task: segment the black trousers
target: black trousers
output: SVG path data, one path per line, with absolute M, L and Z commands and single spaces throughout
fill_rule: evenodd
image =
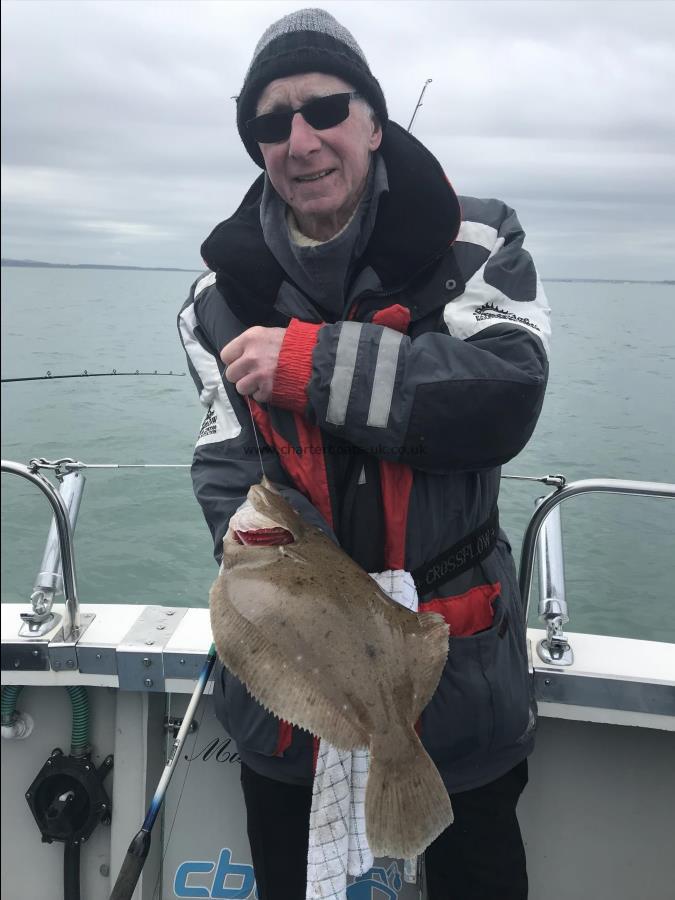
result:
M 456 821 L 424 851 L 428 900 L 526 900 L 528 892 L 525 854 L 515 809 L 518 799 L 527 782 L 527 760 L 488 785 L 451 796 Z M 309 821 L 312 787 L 286 784 L 261 776 L 242 763 L 241 778 L 247 814 L 247 829 L 260 900 L 305 900 Z
M 428 900 L 526 900 L 528 893 L 525 853 L 516 813 L 516 804 L 527 782 L 527 760 L 524 761 L 500 778 L 482 787 L 450 796 L 456 821 L 425 850 L 425 864 Z

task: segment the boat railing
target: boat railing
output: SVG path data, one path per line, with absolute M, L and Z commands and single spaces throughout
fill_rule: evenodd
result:
M 84 475 L 78 471 L 64 471 L 57 463 L 49 464 L 42 460 L 32 460 L 28 466 L 8 460 L 1 460 L 1 470 L 24 478 L 37 486 L 47 498 L 52 507 L 54 515 L 48 536 L 42 561 L 31 597 L 33 612 L 20 614 L 24 622 L 18 636 L 33 638 L 52 630 L 59 624 L 60 616 L 51 610 L 55 594 L 62 589 L 65 597 L 65 608 L 60 642 L 69 643 L 76 641 L 81 636 L 82 624 L 77 587 L 73 538 L 73 533 L 81 501 L 85 480 Z M 47 478 L 40 474 L 39 468 L 54 468 L 60 483 L 58 490 Z
M 519 568 L 519 583 L 528 619 L 534 560 L 538 555 L 540 588 L 539 617 L 546 627 L 546 636 L 537 645 L 538 656 L 546 663 L 557 666 L 569 666 L 573 661 L 573 651 L 563 629 L 569 618 L 565 593 L 564 560 L 560 504 L 571 497 L 589 493 L 613 493 L 675 499 L 675 484 L 617 479 L 590 479 L 568 482 L 564 475 L 522 476 L 504 474 L 505 478 L 534 481 L 555 487 L 553 492 L 536 500 L 536 508 L 524 533 Z M 122 468 L 117 465 L 89 465 L 69 458 L 57 460 L 33 459 L 28 465 L 2 460 L 2 471 L 23 477 L 38 487 L 51 503 L 54 515 L 38 576 L 31 597 L 33 613 L 20 613 L 24 622 L 20 637 L 36 637 L 58 624 L 55 614 L 51 612 L 54 595 L 63 587 L 65 606 L 62 632 L 51 644 L 75 644 L 93 616 L 81 616 L 76 580 L 73 534 L 85 481 L 82 470 L 86 468 Z M 39 472 L 41 468 L 53 470 L 60 484 L 59 490 Z
M 611 493 L 675 499 L 675 484 L 617 479 L 586 479 L 568 483 L 563 476 L 547 476 L 536 480 L 555 486 L 554 492 L 536 500 L 536 507 L 523 537 L 519 571 L 519 586 L 525 605 L 527 623 L 535 553 L 539 560 L 539 581 L 540 585 L 539 618 L 546 627 L 546 637 L 539 641 L 537 647 L 538 656 L 545 663 L 556 666 L 570 666 L 573 661 L 573 650 L 562 628 L 569 620 L 565 591 L 564 567 L 560 505 L 571 497 L 591 493 Z

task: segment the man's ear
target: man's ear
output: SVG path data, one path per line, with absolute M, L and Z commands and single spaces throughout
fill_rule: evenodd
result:
M 375 114 L 372 114 L 372 120 L 373 130 L 369 142 L 369 150 L 372 152 L 376 151 L 379 147 L 381 143 L 383 135 L 382 128 Z

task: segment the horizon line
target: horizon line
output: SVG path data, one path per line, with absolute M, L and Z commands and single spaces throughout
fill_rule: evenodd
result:
M 209 270 L 205 267 L 192 269 L 181 267 L 151 266 L 81 263 L 75 264 L 59 262 L 55 263 L 38 260 L 27 259 L 1 258 L 0 265 L 8 267 L 29 268 L 62 268 L 119 270 L 154 271 L 168 271 L 194 273 Z M 643 279 L 621 278 L 579 277 L 572 278 L 568 277 L 540 276 L 543 282 L 591 282 L 645 284 L 675 284 L 675 279 Z

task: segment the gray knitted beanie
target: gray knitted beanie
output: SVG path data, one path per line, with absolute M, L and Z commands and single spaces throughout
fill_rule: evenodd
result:
M 265 166 L 258 144 L 248 135 L 245 123 L 255 116 L 257 102 L 264 88 L 275 79 L 308 72 L 319 72 L 334 75 L 341 78 L 353 86 L 371 106 L 383 128 L 388 120 L 386 102 L 380 85 L 371 72 L 363 52 L 349 31 L 324 9 L 308 8 L 287 15 L 269 27 L 257 44 L 237 102 L 237 128 L 248 153 L 259 166 Z

